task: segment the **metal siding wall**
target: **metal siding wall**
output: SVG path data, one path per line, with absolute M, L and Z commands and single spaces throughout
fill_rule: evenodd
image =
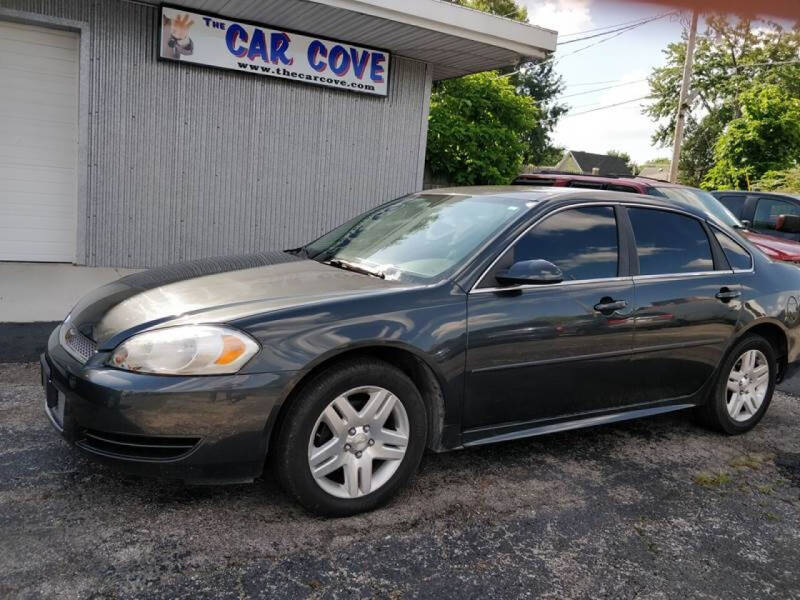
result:
M 424 153 L 431 74 L 427 65 L 393 56 L 389 98 L 382 98 L 157 60 L 157 8 L 116 0 L 0 0 L 0 7 L 87 22 L 90 36 L 89 161 L 86 206 L 86 264 L 97 266 L 143 267 L 208 256 L 297 246 L 372 206 L 423 187 L 419 153 Z

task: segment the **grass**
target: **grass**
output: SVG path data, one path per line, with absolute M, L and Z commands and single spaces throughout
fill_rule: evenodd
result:
M 711 472 L 701 472 L 694 475 L 693 480 L 698 485 L 705 488 L 712 489 L 721 487 L 732 482 L 732 478 L 730 474 L 726 472 L 719 472 L 715 473 Z

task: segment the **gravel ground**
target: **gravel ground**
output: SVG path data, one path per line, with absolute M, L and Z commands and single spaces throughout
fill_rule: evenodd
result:
M 729 438 L 706 431 L 681 414 L 425 457 L 414 483 L 388 507 L 356 518 L 325 520 L 308 515 L 286 498 L 269 475 L 252 486 L 194 487 L 124 477 L 83 457 L 58 437 L 42 412 L 37 365 L 0 365 L 0 598 L 517 598 L 800 598 L 800 398 L 778 392 L 763 423 L 747 435 Z

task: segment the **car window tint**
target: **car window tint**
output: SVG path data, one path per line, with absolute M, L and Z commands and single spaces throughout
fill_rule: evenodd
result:
M 638 190 L 632 187 L 623 185 L 615 184 L 609 184 L 606 189 L 613 191 L 617 191 L 629 193 L 636 193 Z
M 564 275 L 564 280 L 581 280 L 613 277 L 617 276 L 618 250 L 617 225 L 613 207 L 583 207 L 563 211 L 547 218 L 537 225 L 515 244 L 513 251 L 513 262 L 538 259 L 548 260 L 560 268 Z
M 594 182 L 573 180 L 567 183 L 567 187 L 581 188 L 586 189 L 603 189 L 603 184 Z
M 746 197 L 742 195 L 724 195 L 722 196 L 718 196 L 718 200 L 731 212 L 740 220 L 742 217 L 742 213 Z
M 784 214 L 796 215 L 800 214 L 800 207 L 792 203 L 780 200 L 768 198 L 759 198 L 754 217 L 754 228 L 774 229 L 776 222 L 778 216 Z
M 639 260 L 640 275 L 648 275 L 712 271 L 714 267 L 710 244 L 705 232 L 699 221 L 693 218 L 670 212 L 653 209 L 629 208 L 628 212 L 633 228 Z
M 738 243 L 724 233 L 714 229 L 714 233 L 723 250 L 726 257 L 730 265 L 734 269 L 749 269 L 752 265 L 750 254 Z

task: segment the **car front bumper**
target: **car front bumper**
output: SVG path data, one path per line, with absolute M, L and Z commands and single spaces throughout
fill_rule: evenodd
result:
M 41 355 L 42 384 L 45 389 L 45 412 L 53 425 L 65 439 L 94 457 L 121 467 L 129 472 L 197 483 L 224 483 L 249 481 L 261 474 L 272 429 L 280 406 L 294 382 L 296 371 L 239 375 L 185 377 L 141 374 L 100 366 L 82 365 L 60 346 L 57 328 L 50 336 L 47 351 Z

